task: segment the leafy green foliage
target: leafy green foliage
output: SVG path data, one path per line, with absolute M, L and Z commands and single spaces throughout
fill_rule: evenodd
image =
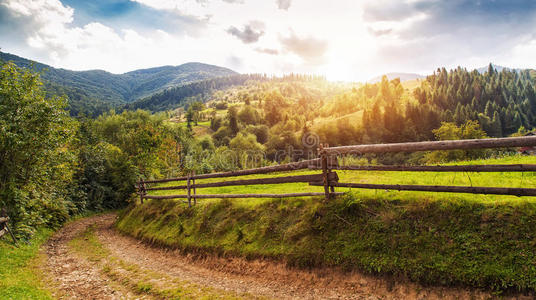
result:
M 122 207 L 126 205 L 135 191 L 134 187 L 137 180 L 137 171 L 127 155 L 117 147 L 105 142 L 101 142 L 96 145 L 84 146 L 80 149 L 78 171 L 75 175 L 76 182 L 77 184 L 73 190 L 73 201 L 76 205 L 79 211 L 100 211 L 104 209 L 114 209 Z
M 76 129 L 76 123 L 70 120 L 64 108 L 65 100 L 59 97 L 45 98 L 38 75 L 9 63 L 2 66 L 0 73 L 0 207 L 6 207 L 17 228 L 20 233 L 31 233 L 33 228 L 42 224 L 56 226 L 62 223 L 69 216 L 69 206 L 66 191 L 71 180 L 73 159 L 68 147 Z
M 480 139 L 489 137 L 485 133 L 481 128 L 477 121 L 468 121 L 460 127 L 453 123 L 442 123 L 441 127 L 433 131 L 438 140 L 449 140 L 472 139 Z M 432 152 L 427 154 L 425 160 L 426 162 L 433 163 L 453 161 L 458 161 L 466 159 L 473 159 L 482 158 L 488 156 L 489 150 L 484 150 L 461 150 L 439 151 Z

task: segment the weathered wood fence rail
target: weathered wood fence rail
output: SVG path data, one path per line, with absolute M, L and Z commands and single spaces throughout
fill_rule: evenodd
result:
M 343 194 L 335 191 L 335 187 L 393 190 L 462 193 L 526 196 L 536 196 L 536 188 L 475 187 L 471 186 L 443 186 L 341 183 L 335 170 L 378 171 L 447 172 L 536 172 L 536 164 L 475 165 L 423 166 L 405 166 L 401 165 L 381 166 L 374 165 L 362 166 L 340 166 L 337 159 L 342 156 L 372 153 L 405 152 L 448 150 L 498 148 L 529 147 L 536 146 L 536 136 L 520 137 L 422 142 L 383 144 L 359 145 L 335 147 L 321 146 L 318 150 L 319 158 L 299 162 L 239 171 L 203 174 L 156 180 L 140 180 L 138 186 L 141 202 L 145 199 L 177 199 L 186 198 L 189 205 L 196 202 L 196 198 L 274 198 L 312 196 L 324 196 L 329 199 L 333 196 Z M 196 188 L 274 184 L 283 184 L 285 183 L 307 183 L 313 186 L 324 186 L 324 193 L 257 194 L 196 194 Z M 289 171 L 302 170 L 322 170 L 321 174 L 289 176 L 283 176 L 255 179 L 233 180 L 207 183 L 195 183 L 195 179 L 224 178 Z M 187 194 L 168 195 L 160 196 L 147 194 L 147 191 L 180 190 L 187 190 Z M 176 181 L 186 181 L 186 185 L 155 187 L 147 187 L 148 184 L 175 182 Z
M 294 183 L 310 183 L 322 181 L 326 178 L 331 182 L 335 182 L 339 180 L 335 172 L 330 172 L 326 175 L 322 174 L 287 176 L 253 179 L 233 180 L 205 183 L 195 183 L 195 179 L 225 178 L 290 171 L 309 169 L 314 169 L 316 164 L 321 164 L 321 159 L 314 159 L 299 162 L 252 169 L 218 173 L 202 174 L 197 175 L 193 174 L 186 176 L 156 180 L 140 180 L 138 187 L 141 202 L 145 199 L 187 199 L 187 203 L 191 205 L 196 203 L 196 199 L 217 198 L 280 198 L 293 197 L 316 196 L 323 196 L 327 194 L 323 193 L 313 193 L 309 192 L 305 193 L 267 194 L 196 194 L 197 188 L 256 185 Z M 163 190 L 186 190 L 187 194 L 165 195 L 148 195 L 147 191 L 160 191 Z M 148 184 L 176 182 L 178 181 L 186 181 L 186 184 L 181 185 L 157 187 L 147 187 Z M 327 196 L 344 194 L 342 193 L 331 193 Z
M 0 214 L 0 237 L 1 237 L 7 233 L 9 233 L 15 245 L 17 244 L 15 237 L 10 229 L 8 224 L 9 220 L 10 220 L 8 216 L 5 215 L 5 211 L 3 209 L 2 212 Z

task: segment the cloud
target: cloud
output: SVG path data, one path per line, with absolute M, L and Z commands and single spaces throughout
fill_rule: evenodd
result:
M 266 48 L 256 48 L 255 51 L 261 53 L 272 55 L 278 55 L 279 53 L 280 52 L 276 49 Z
M 284 10 L 288 10 L 291 5 L 291 1 L 293 0 L 276 0 L 277 4 L 279 9 Z
M 528 0 L 502 0 L 486 1 L 460 0 L 452 1 L 418 0 L 407 1 L 391 0 L 381 0 L 370 2 L 363 7 L 363 18 L 370 34 L 378 38 L 377 59 L 386 63 L 402 65 L 404 60 L 406 67 L 417 66 L 421 69 L 430 69 L 444 65 L 465 64 L 470 61 L 478 64 L 511 52 L 512 48 L 527 41 L 527 36 L 533 33 L 533 29 L 536 24 L 536 1 Z
M 285 50 L 293 53 L 301 57 L 306 63 L 313 64 L 320 64 L 324 62 L 324 56 L 328 48 L 328 44 L 327 41 L 314 38 L 315 37 L 310 36 L 303 38 L 298 37 L 294 32 L 291 32 L 290 36 L 286 37 L 280 37 L 280 40 Z
M 465 33 L 466 35 L 477 32 L 487 32 L 491 38 L 496 29 L 502 31 L 515 29 L 522 24 L 534 24 L 534 20 L 536 8 L 536 1 L 530 0 L 505 0 L 483 1 L 464 0 L 450 1 L 422 0 L 405 1 L 391 0 L 382 0 L 368 3 L 363 9 L 363 19 L 370 24 L 393 24 L 393 30 L 397 30 L 405 37 L 426 37 L 449 33 Z M 404 26 L 401 31 L 395 26 L 410 20 L 410 26 Z
M 34 1 L 24 0 L 20 1 L 8 0 L 0 4 L 0 31 L 3 35 L 11 37 L 10 42 L 15 44 L 20 43 L 28 43 L 34 45 L 39 45 L 46 44 L 46 48 L 56 54 L 65 50 L 65 46 L 56 39 L 58 34 L 68 34 L 69 30 L 65 26 L 73 21 L 73 9 L 63 5 L 59 0 L 48 0 Z
M 243 27 L 243 31 L 233 26 L 229 27 L 226 32 L 238 38 L 244 43 L 248 44 L 257 42 L 262 35 L 264 35 L 264 23 L 256 21 L 253 21 Z
M 390 34 L 390 33 L 394 30 L 390 28 L 388 29 L 375 29 L 371 27 L 369 27 L 367 28 L 368 32 L 377 37 Z
M 226 65 L 230 66 L 231 69 L 238 70 L 242 68 L 244 64 L 242 59 L 236 56 L 231 56 L 227 58 L 227 63 Z
M 179 34 L 187 34 L 193 36 L 197 35 L 206 28 L 211 19 L 207 16 L 190 13 L 185 10 L 176 8 L 168 10 L 156 8 L 137 1 L 125 0 L 93 0 L 89 1 L 69 0 L 62 0 L 64 4 L 67 3 L 74 9 L 74 19 L 72 25 L 81 27 L 89 23 L 96 22 L 117 29 L 134 29 L 145 34 L 149 34 L 153 30 L 164 30 L 168 32 Z
M 58 67 L 79 70 L 94 69 L 98 68 L 113 72 L 120 73 L 137 68 L 153 67 L 159 65 L 179 64 L 189 61 L 204 61 L 208 63 L 217 63 L 224 60 L 224 55 L 208 46 L 214 39 L 209 40 L 200 36 L 194 38 L 188 35 L 170 33 L 163 30 L 146 29 L 140 32 L 134 29 L 124 28 L 117 29 L 98 22 L 91 22 L 79 27 L 74 21 L 75 10 L 57 0 L 1 0 L 0 5 L 0 34 L 2 38 L 1 46 L 2 50 Z M 171 14 L 176 12 L 165 12 Z
M 197 6 L 201 6 L 205 7 L 216 1 L 214 0 L 129 0 L 129 1 L 141 3 L 149 7 L 162 10 L 175 10 L 186 9 L 191 8 Z M 220 0 L 223 2 L 231 4 L 244 4 L 246 0 Z

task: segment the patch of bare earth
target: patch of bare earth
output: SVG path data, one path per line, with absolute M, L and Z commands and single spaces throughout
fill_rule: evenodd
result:
M 52 283 L 53 287 L 54 296 L 60 299 L 120 299 L 131 298 L 128 292 L 119 287 L 113 287 L 109 279 L 101 275 L 99 269 L 90 262 L 83 259 L 70 251 L 68 246 L 68 242 L 85 230 L 92 224 L 105 220 L 105 224 L 108 224 L 110 216 L 96 216 L 82 219 L 69 223 L 50 238 L 48 242 L 44 245 L 42 250 L 46 256 L 45 273 L 49 275 L 48 281 Z
M 493 298 L 489 292 L 472 289 L 437 287 L 427 287 L 406 281 L 398 282 L 392 279 L 379 278 L 358 273 L 347 273 L 333 268 L 315 269 L 310 271 L 291 269 L 280 263 L 263 260 L 248 261 L 240 258 L 225 258 L 209 256 L 188 255 L 175 250 L 152 247 L 136 239 L 119 234 L 113 227 L 116 218 L 115 214 L 105 214 L 72 222 L 54 236 L 46 246 L 45 251 L 48 256 L 47 266 L 58 285 L 57 289 L 68 298 L 99 299 L 132 298 L 141 297 L 144 293 L 151 297 L 162 298 L 195 298 L 208 295 L 220 295 L 224 298 L 322 299 L 486 299 Z M 94 223 L 94 233 L 104 249 L 109 252 L 108 257 L 99 263 L 92 263 L 86 259 L 69 251 L 67 243 Z M 531 296 L 516 295 L 509 298 L 522 299 L 533 299 Z M 120 288 L 112 287 L 119 282 Z M 136 281 L 139 290 L 135 291 Z M 144 283 L 140 289 L 140 282 Z

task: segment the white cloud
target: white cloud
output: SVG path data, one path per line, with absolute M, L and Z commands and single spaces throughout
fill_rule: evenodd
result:
M 306 62 L 311 64 L 316 65 L 320 64 L 324 62 L 324 56 L 328 48 L 328 42 L 311 36 L 303 37 L 298 37 L 293 31 L 289 36 L 280 38 L 285 50 L 289 51 L 299 56 Z
M 512 48 L 510 52 L 505 55 L 493 59 L 493 62 L 500 65 L 505 66 L 516 68 L 536 68 L 536 37 L 527 37 L 525 40 L 519 43 Z
M 94 69 L 98 68 L 117 73 L 125 72 L 133 69 L 151 67 L 160 65 L 179 64 L 191 61 L 202 61 L 217 64 L 225 59 L 226 55 L 218 53 L 218 49 L 205 46 L 212 42 L 202 38 L 194 40 L 184 36 L 173 36 L 162 30 L 158 30 L 144 36 L 134 30 L 126 28 L 117 30 L 97 22 L 93 22 L 79 27 L 72 25 L 74 10 L 57 0 L 23 1 L 9 0 L 1 4 L 8 12 L 11 22 L 15 23 L 17 27 L 26 27 L 25 31 L 24 44 L 1 49 L 5 51 L 10 51 L 20 55 L 26 52 L 31 53 L 39 53 L 43 56 L 29 57 L 54 66 L 78 70 Z
M 418 0 L 365 2 L 352 0 L 327 1 L 323 0 L 236 0 L 129 0 L 143 5 L 136 5 L 149 20 L 128 23 L 126 19 L 140 16 L 126 14 L 118 23 L 90 19 L 89 23 L 81 23 L 73 9 L 56 0 L 0 0 L 0 33 L 2 50 L 61 67 L 78 70 L 99 68 L 114 72 L 123 72 L 135 69 L 163 65 L 175 65 L 191 61 L 197 61 L 235 68 L 238 72 L 280 74 L 290 72 L 309 72 L 323 74 L 332 79 L 366 80 L 381 73 L 396 71 L 427 73 L 440 66 L 453 67 L 457 65 L 479 67 L 491 61 L 503 65 L 519 67 L 526 66 L 536 60 L 536 39 L 531 34 L 536 23 L 533 11 L 526 12 L 522 9 L 515 9 L 505 0 L 497 0 L 501 8 L 509 10 L 509 15 L 503 17 L 498 10 L 488 14 L 487 9 L 481 9 L 469 0 L 452 1 Z M 264 26 L 254 27 L 250 20 L 259 20 Z M 460 3 L 475 9 L 475 12 L 464 10 Z M 236 30 L 230 31 L 241 39 L 230 36 L 227 31 L 234 26 Z
M 290 8 L 292 0 L 276 0 L 277 4 L 279 9 L 286 10 L 288 10 Z

